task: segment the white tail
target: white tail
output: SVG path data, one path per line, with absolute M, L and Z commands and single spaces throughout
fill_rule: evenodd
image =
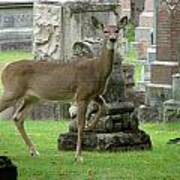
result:
M 113 25 L 104 26 L 98 22 L 96 18 L 92 17 L 93 24 L 97 27 L 102 27 L 104 34 L 104 46 L 101 55 L 98 59 L 89 59 L 83 60 L 79 58 L 71 63 L 63 65 L 54 64 L 46 61 L 31 61 L 23 60 L 9 64 L 2 72 L 2 82 L 4 86 L 4 93 L 0 101 L 0 112 L 20 101 L 21 103 L 20 107 L 18 108 L 13 117 L 15 123 L 18 129 L 29 149 L 31 155 L 37 154 L 35 147 L 26 133 L 23 125 L 24 123 L 25 114 L 29 107 L 40 100 L 63 101 L 71 101 L 75 102 L 77 106 L 78 128 L 78 135 L 76 153 L 75 157 L 77 160 L 81 160 L 81 148 L 83 132 L 85 124 L 85 116 L 88 105 L 90 101 L 95 101 L 99 106 L 99 111 L 95 117 L 94 124 L 96 124 L 101 111 L 101 106 L 103 102 L 100 96 L 103 92 L 108 78 L 112 70 L 114 50 L 114 45 L 118 37 L 119 29 L 121 27 L 127 23 L 127 17 L 122 18 L 118 24 L 118 26 Z

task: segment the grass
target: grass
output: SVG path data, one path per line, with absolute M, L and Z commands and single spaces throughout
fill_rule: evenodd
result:
M 14 50 L 12 51 L 6 51 L 0 52 L 0 63 L 6 63 L 19 60 L 26 59 L 32 59 L 33 57 L 32 53 L 31 52 L 27 52 L 22 50 Z
M 67 131 L 68 123 L 64 121 L 27 121 L 26 126 L 27 130 L 40 151 L 41 156 L 37 158 L 30 158 L 22 141 L 19 134 L 15 128 L 13 122 L 9 121 L 0 121 L 0 155 L 8 155 L 18 167 L 19 175 L 19 180 L 122 180 L 150 180 L 154 179 L 161 180 L 176 180 L 180 179 L 180 145 L 167 145 L 166 142 L 171 138 L 179 137 L 180 128 L 180 124 L 176 123 L 162 124 L 142 124 L 141 128 L 145 129 L 151 136 L 153 144 L 153 151 L 147 151 L 121 152 L 112 153 L 106 152 L 102 153 L 98 152 L 84 152 L 85 161 L 82 165 L 74 162 L 74 152 L 70 151 L 66 152 L 57 150 L 57 138 L 59 134 Z

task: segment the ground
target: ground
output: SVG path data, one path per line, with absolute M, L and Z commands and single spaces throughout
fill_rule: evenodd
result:
M 0 154 L 9 156 L 18 167 L 19 175 L 19 180 L 87 180 L 92 180 L 90 179 L 99 180 L 150 180 L 154 179 L 163 180 L 176 180 L 180 179 L 180 158 L 179 154 L 180 150 L 180 145 L 170 145 L 166 144 L 169 139 L 179 136 L 180 128 L 180 124 L 175 123 L 163 124 L 154 123 L 142 124 L 140 127 L 150 134 L 153 144 L 153 149 L 149 151 L 119 152 L 114 153 L 106 152 L 102 153 L 98 152 L 84 152 L 85 163 L 81 164 L 74 162 L 74 152 L 72 151 L 66 152 L 57 150 L 57 139 L 59 134 L 67 131 L 68 127 L 68 121 L 32 121 L 28 120 L 26 123 L 27 130 L 37 146 L 41 154 L 41 156 L 37 158 L 32 158 L 28 155 L 27 150 L 23 142 L 12 121 L 0 121 Z

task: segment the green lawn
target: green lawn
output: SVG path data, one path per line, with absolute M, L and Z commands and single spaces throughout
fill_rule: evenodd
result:
M 27 121 L 26 126 L 27 130 L 37 146 L 41 154 L 41 156 L 37 158 L 33 158 L 29 157 L 24 144 L 12 121 L 0 121 L 0 155 L 6 155 L 10 157 L 18 167 L 19 173 L 19 180 L 122 180 L 176 180 L 180 179 L 180 145 L 167 145 L 166 143 L 170 138 L 174 138 L 180 136 L 180 124 L 175 123 L 163 124 L 144 124 L 140 127 L 144 129 L 151 135 L 151 137 L 153 144 L 153 150 L 149 151 L 120 152 L 112 153 L 106 152 L 102 153 L 96 152 L 84 152 L 85 161 L 82 165 L 74 162 L 74 152 L 57 151 L 57 138 L 59 134 L 67 131 L 68 123 L 64 121 Z M 92 177 L 88 175 L 92 173 Z
M 1 64 L 4 63 L 15 61 L 25 59 L 32 59 L 33 57 L 32 53 L 31 52 L 27 52 L 22 50 L 15 50 L 11 51 L 6 51 L 0 52 L 0 62 Z

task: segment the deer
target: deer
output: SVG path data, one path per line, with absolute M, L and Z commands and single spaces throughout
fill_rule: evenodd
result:
M 107 81 L 112 71 L 114 54 L 115 45 L 119 35 L 119 30 L 123 28 L 127 24 L 128 20 L 126 16 L 121 18 L 115 25 L 105 25 L 92 15 L 92 22 L 96 28 L 100 28 L 103 32 L 104 38 L 104 43 L 100 57 L 96 58 L 90 58 L 80 57 L 75 61 L 73 61 L 67 64 L 59 64 L 47 61 L 23 60 L 13 62 L 6 66 L 2 72 L 1 78 L 4 89 L 2 97 L 0 99 L 0 112 L 1 112 L 8 108 L 17 104 L 20 104 L 16 110 L 12 118 L 18 131 L 28 148 L 30 155 L 33 156 L 39 155 L 39 153 L 26 132 L 24 126 L 25 115 L 32 105 L 40 101 L 46 101 L 75 102 L 77 109 L 77 125 L 78 129 L 77 134 L 77 140 L 75 156 L 75 160 L 79 162 L 83 162 L 82 148 L 83 133 L 85 129 L 85 121 L 86 123 L 85 115 L 87 111 L 88 104 L 92 101 L 98 104 L 98 111 L 92 124 L 96 124 L 102 108 L 103 100 L 101 96 L 106 86 Z

